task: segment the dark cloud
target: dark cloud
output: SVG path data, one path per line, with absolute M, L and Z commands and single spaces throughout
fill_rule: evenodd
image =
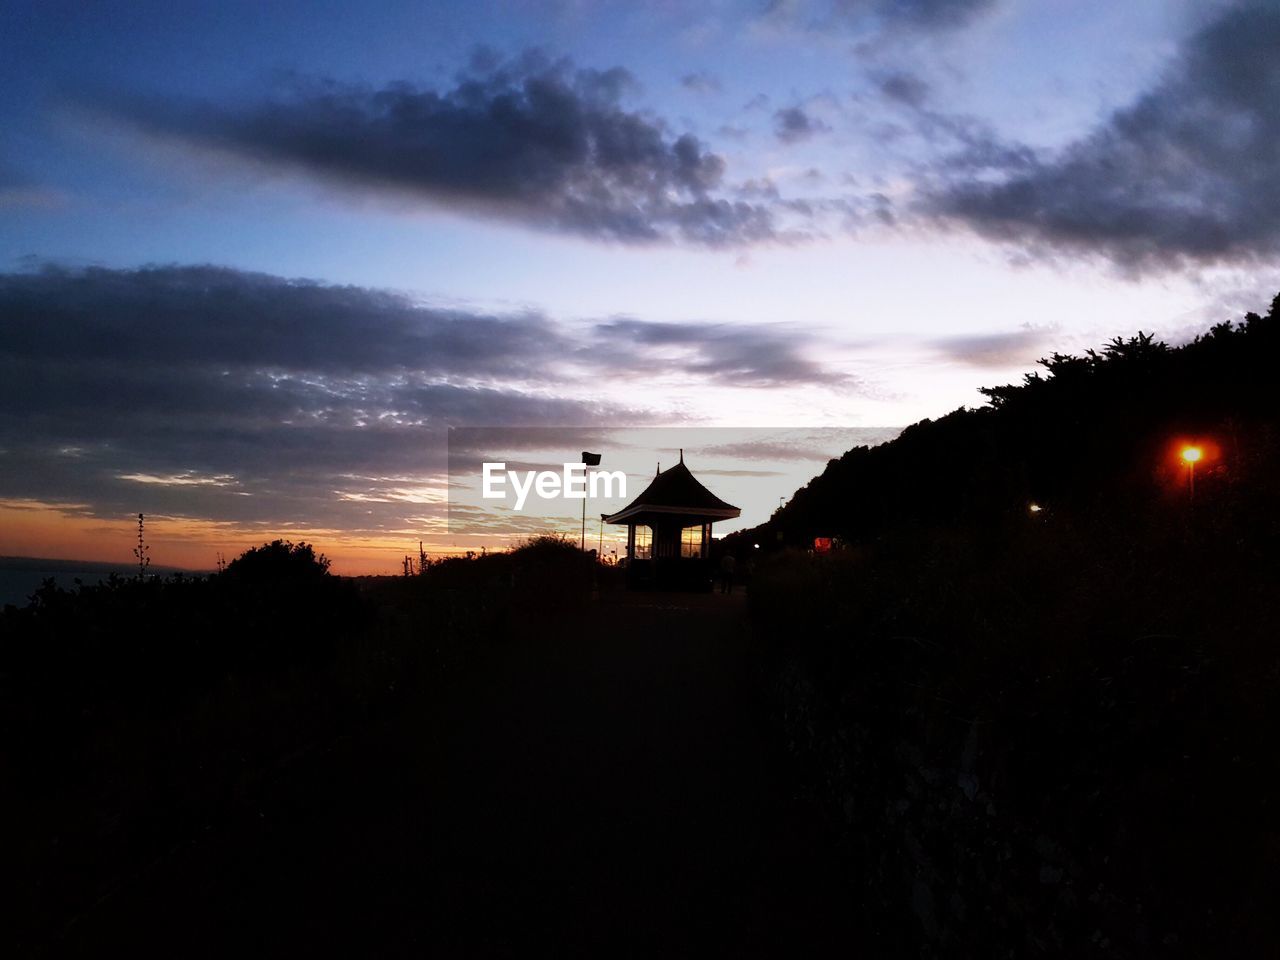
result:
M 809 139 L 815 135 L 830 130 L 828 126 L 820 120 L 812 116 L 799 106 L 794 106 L 776 111 L 774 115 L 775 134 L 784 143 L 794 143 Z
M 875 134 L 882 142 L 890 142 L 911 134 L 925 142 L 935 155 L 940 151 L 946 151 L 945 160 L 940 164 L 935 161 L 916 165 L 916 175 L 926 182 L 930 176 L 940 176 L 953 182 L 969 177 L 987 177 L 1035 168 L 1037 161 L 1036 153 L 1024 144 L 1006 141 L 986 121 L 971 115 L 954 113 L 936 108 L 932 103 L 932 88 L 922 77 L 910 70 L 872 71 L 869 78 L 883 98 L 895 109 L 896 121 L 876 126 Z
M 444 430 L 455 423 L 590 423 L 612 418 L 643 419 L 644 414 L 559 395 L 548 380 L 555 368 L 554 351 L 565 349 L 564 335 L 536 313 L 504 317 L 426 309 L 396 294 L 350 287 L 333 287 L 206 267 L 131 270 L 53 270 L 0 276 L 0 445 L 5 457 L 0 496 L 79 504 L 102 516 L 144 511 L 243 523 L 282 523 L 380 531 L 402 529 L 440 509 L 421 488 L 444 469 Z
M 461 376 L 526 379 L 530 359 L 549 360 L 547 348 L 558 334 L 550 320 L 536 313 L 503 316 L 421 307 L 401 294 L 364 288 L 336 286 L 206 266 L 126 270 L 49 268 L 41 271 L 0 276 L 0 304 L 6 329 L 3 354 L 23 363 L 57 358 L 59 362 L 165 368 L 256 369 L 353 377 L 407 370 L 419 377 Z
M 847 13 L 856 16 L 869 12 L 887 23 L 929 30 L 952 29 L 964 26 L 994 7 L 998 0 L 837 0 L 836 6 Z
M 929 345 L 950 360 L 979 368 L 1004 368 L 1030 364 L 1047 352 L 1055 332 L 1051 329 L 1026 327 L 1020 330 L 1005 333 L 966 335 L 937 339 Z
M 762 199 L 770 201 L 781 201 L 781 194 L 773 180 L 767 177 L 745 181 L 738 187 L 738 195 L 751 199 Z
M 880 92 L 890 100 L 914 108 L 921 108 L 930 95 L 929 84 L 916 74 L 906 71 L 897 70 L 879 75 L 873 78 Z
M 770 0 L 766 7 L 767 15 L 819 29 L 828 29 L 835 24 L 862 29 L 884 28 L 893 30 L 900 29 L 928 32 L 951 30 L 966 26 L 996 6 L 999 0 L 816 0 L 810 3 L 803 0 Z
M 458 425 L 556 426 L 644 423 L 653 413 L 594 402 L 590 385 L 615 376 L 692 375 L 700 382 L 836 382 L 827 369 L 802 359 L 796 346 L 771 329 L 605 322 L 574 330 L 533 311 L 506 315 L 427 307 L 400 293 L 300 281 L 207 266 L 122 270 L 53 268 L 0 276 L 0 497 L 79 505 L 105 517 L 147 511 L 244 524 L 302 524 L 354 531 L 403 531 L 443 510 L 423 486 L 444 473 L 447 429 Z
M 853 387 L 855 383 L 847 376 L 805 356 L 802 345 L 812 340 L 793 328 L 777 326 L 740 326 L 731 324 L 650 322 L 632 319 L 617 319 L 598 325 L 595 330 L 602 343 L 593 349 L 615 368 L 625 365 L 628 357 L 642 359 L 633 372 L 652 376 L 658 359 L 686 372 L 726 386 L 753 387 L 772 387 L 819 384 Z
M 685 88 L 694 92 L 704 94 L 718 94 L 722 92 L 722 84 L 718 78 L 704 71 L 697 71 L 684 75 L 681 79 L 681 85 Z
M 1133 105 L 1114 114 L 1092 134 L 1049 159 L 1029 158 L 1025 151 L 1014 165 L 1000 160 L 999 147 L 988 159 L 995 175 L 972 176 L 972 157 L 926 197 L 926 210 L 969 225 L 986 236 L 1030 246 L 1100 254 L 1127 268 L 1171 267 L 1188 262 L 1247 261 L 1280 251 L 1280 57 L 1280 10 L 1272 3 L 1237 4 L 1189 39 L 1164 78 Z
M 318 80 L 297 80 L 287 95 L 259 103 L 231 105 L 145 100 L 108 108 L 146 132 L 361 189 L 386 192 L 472 214 L 503 219 L 538 228 L 628 243 L 679 241 L 708 246 L 743 245 L 779 237 L 769 208 L 727 199 L 723 187 L 725 161 L 690 134 L 675 135 L 655 116 L 625 108 L 622 101 L 633 80 L 621 67 L 599 72 L 529 54 L 513 62 L 497 63 L 491 55 L 478 58 L 452 89 L 439 91 L 402 83 L 371 89 Z

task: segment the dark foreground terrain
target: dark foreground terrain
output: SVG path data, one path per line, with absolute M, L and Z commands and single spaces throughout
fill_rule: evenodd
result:
M 20 955 L 396 954 L 491 955 L 874 955 L 936 957 L 1258 957 L 1278 955 L 1280 622 L 1280 296 L 1268 314 L 1218 326 L 1180 348 L 1140 335 L 1079 357 L 1047 358 L 1044 375 L 986 391 L 991 405 L 916 424 L 891 443 L 846 452 L 765 524 L 715 544 L 754 571 L 749 597 L 630 595 L 572 544 L 546 538 L 507 554 L 420 564 L 416 575 L 358 583 L 331 576 L 310 546 L 276 542 L 247 552 L 211 578 L 137 579 L 71 591 L 43 588 L 28 607 L 0 613 L 0 828 L 6 937 Z
M 441 677 L 420 676 L 416 689 L 394 689 L 358 722 L 312 738 L 271 762 L 247 757 L 244 782 L 210 782 L 226 793 L 217 803 L 192 802 L 208 822 L 168 810 L 169 829 L 145 859 L 81 864 L 79 858 L 109 855 L 100 835 L 74 840 L 40 837 L 52 859 L 27 866 L 39 885 L 13 893 L 28 904 L 20 953 L 35 955 L 224 955 L 262 951 L 290 955 L 333 951 L 377 955 L 445 947 L 446 955 L 524 955 L 539 949 L 562 955 L 779 955 L 838 936 L 848 946 L 876 936 L 847 894 L 842 865 L 816 811 L 790 795 L 761 700 L 756 653 L 738 595 L 634 595 L 606 590 L 603 599 L 583 603 L 573 617 L 538 613 Z M 160 770 L 137 787 L 181 802 Z M 119 810 L 125 829 L 147 833 L 128 808 Z M 394 683 L 415 685 L 413 669 L 399 664 Z M 64 874 L 85 873 L 96 879 L 77 890 Z M 83 802 L 109 805 L 99 782 Z M 95 825 L 101 833 L 122 829 L 120 822 Z M 181 763 L 158 754 L 150 763 Z

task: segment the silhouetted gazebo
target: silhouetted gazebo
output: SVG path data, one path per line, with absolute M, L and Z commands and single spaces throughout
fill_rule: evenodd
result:
M 603 518 L 607 523 L 628 526 L 627 551 L 628 580 L 631 585 L 678 589 L 710 589 L 712 579 L 709 555 L 712 525 L 715 521 L 737 518 L 741 509 L 720 499 L 695 478 L 684 463 L 682 449 L 679 463 L 666 471 L 659 470 L 649 485 L 625 508 Z

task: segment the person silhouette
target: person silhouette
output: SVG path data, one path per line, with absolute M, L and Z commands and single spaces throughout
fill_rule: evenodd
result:
M 722 558 L 720 562 L 720 582 L 722 594 L 731 594 L 733 590 L 735 576 L 736 560 L 732 553 L 726 553 Z

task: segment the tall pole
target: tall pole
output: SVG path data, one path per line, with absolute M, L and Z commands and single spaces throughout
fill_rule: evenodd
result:
M 580 540 L 580 550 L 585 551 L 585 519 L 589 488 L 589 483 L 586 470 L 591 467 L 598 467 L 601 461 L 601 454 L 592 453 L 584 450 L 581 455 L 584 468 L 584 484 Z
M 1196 464 L 1203 456 L 1202 448 L 1197 446 L 1188 446 L 1183 448 L 1181 455 L 1188 468 L 1188 482 L 1189 502 L 1194 501 L 1194 469 Z

